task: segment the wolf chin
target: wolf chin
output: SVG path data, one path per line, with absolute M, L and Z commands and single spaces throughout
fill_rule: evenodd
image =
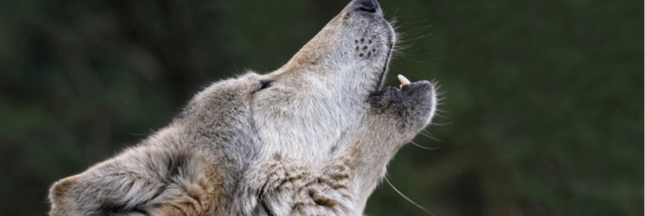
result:
M 59 180 L 50 188 L 51 215 L 329 215 L 362 215 L 368 198 L 386 172 L 386 165 L 399 149 L 430 123 L 436 110 L 437 100 L 434 85 L 427 81 L 409 82 L 403 78 L 401 87 L 383 87 L 389 63 L 397 38 L 393 28 L 383 17 L 382 11 L 376 0 L 354 0 L 335 17 L 284 66 L 274 71 L 263 75 L 252 72 L 230 79 L 216 82 L 197 94 L 171 123 L 136 145 L 125 150 L 111 159 L 98 163 L 82 173 Z

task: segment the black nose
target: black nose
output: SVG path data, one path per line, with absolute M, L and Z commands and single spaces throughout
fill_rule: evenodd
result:
M 381 10 L 380 9 L 378 2 L 375 0 L 354 0 L 353 5 L 353 7 L 357 10 L 363 11 L 371 13 L 376 13 Z

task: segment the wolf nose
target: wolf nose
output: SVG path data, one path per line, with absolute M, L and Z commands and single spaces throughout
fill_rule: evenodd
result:
M 357 10 L 363 11 L 371 13 L 382 13 L 378 3 L 376 0 L 354 0 L 352 6 Z

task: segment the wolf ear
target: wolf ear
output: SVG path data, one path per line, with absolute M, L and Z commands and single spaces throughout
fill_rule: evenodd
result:
M 52 205 L 52 208 L 49 214 L 52 215 L 71 215 L 72 213 L 71 209 L 69 209 L 67 204 L 65 203 L 66 197 L 70 196 L 71 188 L 77 183 L 76 176 L 72 176 L 61 180 L 54 183 L 54 185 L 50 188 L 49 195 L 49 200 Z
M 196 197 L 200 199 L 205 196 L 197 196 L 203 187 L 194 181 L 200 180 L 186 181 L 181 174 L 191 159 L 192 155 L 185 151 L 169 149 L 153 148 L 146 146 L 140 146 L 127 150 L 120 156 L 101 163 L 80 174 L 66 178 L 55 183 L 50 190 L 49 198 L 52 204 L 51 215 L 138 215 L 142 213 L 156 211 L 170 205 L 183 209 L 200 209 L 190 206 L 197 202 L 185 202 Z M 180 188 L 191 188 L 191 197 Z M 217 185 L 213 183 L 209 185 Z

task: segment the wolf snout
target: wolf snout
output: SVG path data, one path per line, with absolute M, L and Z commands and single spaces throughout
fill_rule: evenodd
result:
M 377 1 L 375 0 L 354 0 L 351 4 L 350 2 L 350 7 L 358 11 L 362 11 L 366 12 L 371 13 L 382 15 L 382 11 Z

